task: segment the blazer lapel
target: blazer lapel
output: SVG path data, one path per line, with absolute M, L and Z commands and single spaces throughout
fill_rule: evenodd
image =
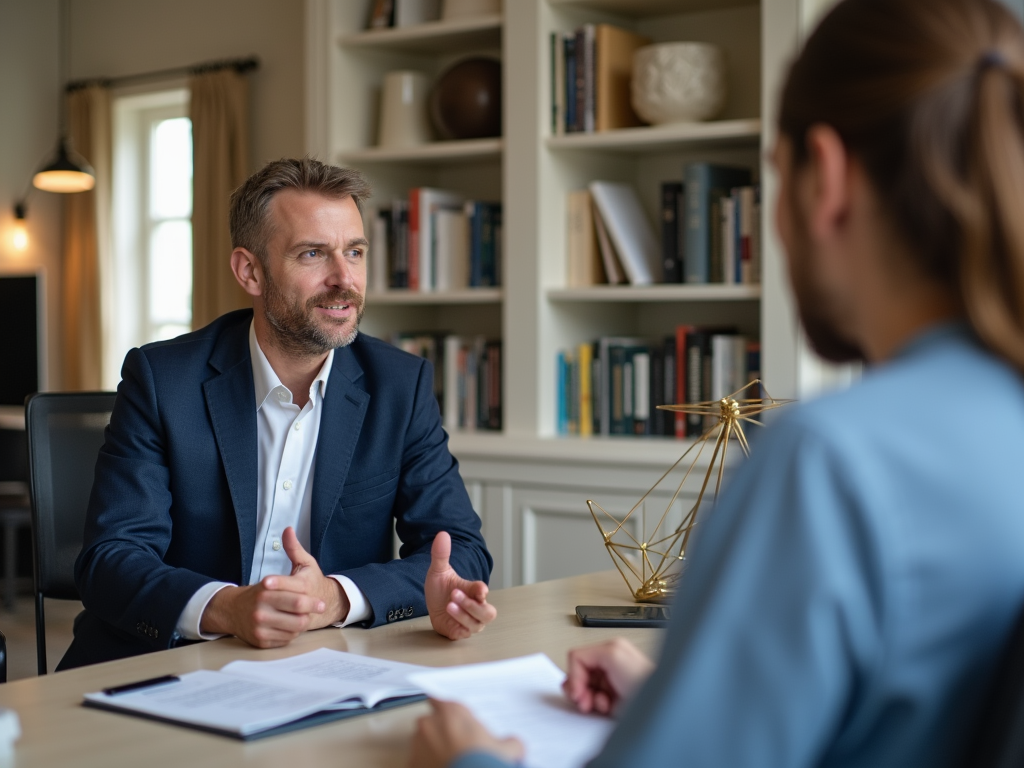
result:
M 316 453 L 311 507 L 310 554 L 319 559 L 324 536 L 340 497 L 351 463 L 368 405 L 371 396 L 357 384 L 363 373 L 350 345 L 336 350 L 323 404 Z
M 229 328 L 218 341 L 210 360 L 210 365 L 221 374 L 206 381 L 203 387 L 211 422 L 225 472 L 238 526 L 242 568 L 239 583 L 246 586 L 250 576 L 255 542 L 257 507 L 258 461 L 258 444 L 254 387 L 248 340 L 249 322 Z

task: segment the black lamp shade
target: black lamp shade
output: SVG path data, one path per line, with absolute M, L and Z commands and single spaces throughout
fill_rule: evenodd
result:
M 91 190 L 95 184 L 94 169 L 79 155 L 68 149 L 66 137 L 61 137 L 56 154 L 51 161 L 37 171 L 33 178 L 33 185 L 37 188 L 45 191 L 63 193 L 71 193 Z

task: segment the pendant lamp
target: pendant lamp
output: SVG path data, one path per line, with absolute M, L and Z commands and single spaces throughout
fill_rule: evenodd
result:
M 67 0 L 61 0 L 59 11 L 60 15 L 61 35 L 59 55 L 60 59 L 61 89 L 59 109 L 61 136 L 54 156 L 37 171 L 31 184 L 40 190 L 59 193 L 73 193 L 91 190 L 95 184 L 95 176 L 94 171 L 87 161 L 71 149 L 67 133 L 66 105 L 67 65 L 69 42 L 69 18 Z

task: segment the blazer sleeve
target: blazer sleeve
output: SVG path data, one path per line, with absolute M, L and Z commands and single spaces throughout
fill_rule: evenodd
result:
M 134 348 L 126 357 L 117 396 L 104 443 L 99 452 L 85 526 L 83 548 L 75 564 L 75 580 L 85 608 L 112 626 L 155 650 L 171 647 L 176 643 L 175 626 L 180 615 L 191 596 L 211 578 L 186 569 L 173 567 L 164 562 L 172 530 L 170 476 L 159 404 L 152 372 L 144 352 Z
M 471 580 L 488 580 L 493 563 L 482 536 L 480 518 L 473 509 L 460 474 L 457 461 L 448 451 L 448 438 L 442 427 L 440 412 L 433 391 L 433 369 L 429 362 L 422 361 L 415 384 L 414 402 L 402 450 L 401 468 L 393 511 L 396 521 L 396 530 L 401 542 L 400 559 L 385 563 L 374 563 L 342 572 L 359 587 L 372 607 L 373 617 L 363 625 L 370 627 L 393 621 L 426 615 L 424 581 L 430 562 L 430 550 L 435 534 L 446 530 L 452 538 L 451 565 L 461 577 Z

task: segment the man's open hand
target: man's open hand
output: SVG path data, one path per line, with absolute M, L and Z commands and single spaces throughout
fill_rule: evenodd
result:
M 460 577 L 450 565 L 451 541 L 448 532 L 438 532 L 433 542 L 431 552 L 431 563 L 426 576 L 424 587 L 426 603 L 432 625 L 436 632 L 453 640 L 463 639 L 481 630 L 497 616 L 497 610 L 486 601 L 489 587 L 482 581 L 468 581 Z
M 282 539 L 285 550 L 294 565 L 290 576 L 274 575 L 265 577 L 257 584 L 244 587 L 227 587 L 216 593 L 207 605 L 201 620 L 201 631 L 206 634 L 231 634 L 256 647 L 269 648 L 287 645 L 302 632 L 342 621 L 347 616 L 349 605 L 341 585 L 335 580 L 324 576 L 314 558 L 302 548 L 293 529 L 285 528 Z

